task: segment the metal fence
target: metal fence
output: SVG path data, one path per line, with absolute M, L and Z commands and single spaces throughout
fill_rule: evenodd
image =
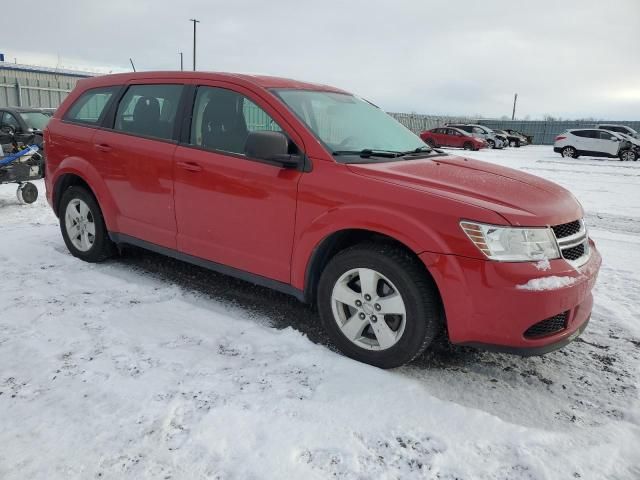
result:
M 476 122 L 470 117 L 437 116 L 418 114 L 412 114 L 389 112 L 388 113 L 406 127 L 415 133 L 419 134 L 420 132 L 444 125 L 447 123 L 467 123 Z
M 89 73 L 61 70 L 43 67 L 38 67 L 0 62 L 0 107 L 5 106 L 43 108 L 57 108 L 64 99 L 75 86 L 78 80 L 92 75 Z
M 553 144 L 556 136 L 568 129 L 593 127 L 599 123 L 626 125 L 640 132 L 640 121 L 531 121 L 480 119 L 469 117 L 452 117 L 415 114 L 391 113 L 389 114 L 415 133 L 419 133 L 423 131 L 450 123 L 474 123 L 484 125 L 493 129 L 510 129 L 518 131 L 524 134 L 533 136 L 533 144 L 543 144 L 548 145 Z

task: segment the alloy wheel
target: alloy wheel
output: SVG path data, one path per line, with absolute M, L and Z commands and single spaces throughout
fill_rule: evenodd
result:
M 632 161 L 636 159 L 635 153 L 630 150 L 625 150 L 621 155 L 621 159 L 624 161 Z
M 389 279 L 375 270 L 367 268 L 356 268 L 348 271 L 341 276 L 335 284 L 331 296 L 332 309 L 334 318 L 344 336 L 353 343 L 359 347 L 371 350 L 385 350 L 394 346 L 401 338 L 406 326 L 406 309 L 404 301 L 399 291 Z
M 65 226 L 69 239 L 75 248 L 82 252 L 86 252 L 90 250 L 95 241 L 95 235 L 96 231 L 94 218 L 92 213 L 87 204 L 81 199 L 75 198 L 68 203 L 65 213 Z

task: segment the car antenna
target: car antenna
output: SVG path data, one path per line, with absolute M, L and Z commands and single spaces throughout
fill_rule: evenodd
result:
M 134 73 L 135 71 L 136 73 L 136 69 L 133 61 L 131 57 L 130 59 L 129 59 Z

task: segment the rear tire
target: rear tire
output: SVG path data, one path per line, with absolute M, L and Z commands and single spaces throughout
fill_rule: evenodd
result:
M 88 262 L 100 262 L 112 256 L 116 250 L 115 245 L 109 237 L 100 207 L 91 192 L 80 186 L 72 186 L 63 193 L 60 203 L 59 213 L 61 232 L 65 243 L 71 254 L 76 257 Z
M 578 156 L 577 152 L 573 147 L 569 146 L 562 148 L 561 153 L 562 157 L 569 158 L 578 158 Z
M 318 288 L 317 301 L 321 320 L 332 341 L 347 357 L 382 368 L 394 368 L 410 362 L 424 351 L 441 329 L 442 324 L 439 296 L 435 285 L 419 261 L 404 250 L 389 244 L 365 243 L 345 249 L 332 258 L 322 273 Z M 403 311 L 404 314 L 385 313 Z M 346 325 L 351 322 L 352 328 Z
M 487 140 L 488 148 L 493 149 L 497 148 L 496 147 L 496 145 L 494 141 L 489 139 Z

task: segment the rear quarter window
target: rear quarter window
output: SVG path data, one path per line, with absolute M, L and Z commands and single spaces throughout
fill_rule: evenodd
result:
M 110 87 L 102 87 L 88 90 L 81 95 L 72 105 L 63 117 L 64 120 L 76 123 L 91 125 L 98 125 L 106 107 L 109 102 L 120 87 L 116 86 Z

